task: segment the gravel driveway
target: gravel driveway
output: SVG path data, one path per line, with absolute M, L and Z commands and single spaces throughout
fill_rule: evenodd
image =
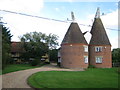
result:
M 0 75 L 0 78 L 2 76 L 2 88 L 29 88 L 30 90 L 30 88 L 32 89 L 31 90 L 33 89 L 28 85 L 27 82 L 27 78 L 34 73 L 41 71 L 54 71 L 52 70 L 59 71 L 83 71 L 83 69 L 78 69 L 80 70 L 76 69 L 77 70 L 73 69 L 75 70 L 71 69 L 64 69 L 57 67 L 53 64 L 51 65 L 46 65 L 39 68 L 24 70 L 15 72 L 9 73 L 8 74 Z

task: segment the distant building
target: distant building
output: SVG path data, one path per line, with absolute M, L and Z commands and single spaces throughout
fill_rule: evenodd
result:
M 21 62 L 21 58 L 20 57 L 21 53 L 23 53 L 24 52 L 21 42 L 12 42 L 11 45 L 11 56 L 13 59 L 14 60 L 17 62 Z
M 71 23 L 69 28 L 68 29 L 67 33 L 65 35 L 63 40 L 61 44 L 61 48 L 60 52 L 61 58 L 61 67 L 68 68 L 87 68 L 89 64 L 99 68 L 110 68 L 112 67 L 111 52 L 111 45 L 107 35 L 104 27 L 100 18 L 100 11 L 98 7 L 95 18 L 91 31 L 92 36 L 90 42 L 88 47 L 88 45 L 84 37 L 84 34 L 87 32 L 83 33 L 82 33 L 78 25 L 74 20 L 75 20 L 75 18 L 72 11 L 72 14 L 73 22 Z M 88 49 L 89 47 L 89 51 Z
M 11 45 L 11 56 L 16 63 L 20 63 L 23 62 L 24 58 L 21 57 L 22 54 L 26 52 L 24 49 L 22 42 L 12 42 Z M 41 61 L 45 62 L 46 63 L 51 63 L 49 61 L 49 57 L 47 53 L 43 56 L 42 55 Z M 32 57 L 31 57 L 27 60 L 32 61 L 36 59 Z

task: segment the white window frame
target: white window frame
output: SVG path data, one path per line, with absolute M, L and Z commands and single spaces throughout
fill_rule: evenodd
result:
M 61 58 L 58 58 L 58 62 L 61 63 Z
M 102 46 L 96 46 L 95 48 L 95 52 L 102 52 Z
M 88 52 L 88 46 L 86 45 L 84 45 L 84 52 Z
M 59 50 L 58 53 L 58 57 L 61 57 L 61 54 Z
M 103 59 L 103 57 L 101 56 L 96 56 L 95 58 L 95 62 L 98 63 L 102 63 Z
M 84 56 L 84 62 L 87 63 L 88 63 L 88 56 Z

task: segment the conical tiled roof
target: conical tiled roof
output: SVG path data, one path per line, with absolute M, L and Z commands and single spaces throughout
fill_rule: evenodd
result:
M 111 45 L 107 35 L 104 27 L 99 15 L 96 15 L 95 18 L 92 28 L 90 33 L 92 34 L 91 40 L 90 41 L 90 45 Z M 99 13 L 99 14 L 101 13 L 99 11 Z M 97 14 L 98 14 L 97 12 L 96 14 Z
M 87 44 L 87 42 L 84 37 L 84 36 L 81 31 L 77 23 L 73 22 L 69 25 L 71 26 L 69 27 L 67 32 L 62 42 L 62 44 L 74 43 L 78 43 Z

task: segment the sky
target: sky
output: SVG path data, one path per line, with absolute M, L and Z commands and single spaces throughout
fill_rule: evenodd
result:
M 0 0 L 0 10 L 5 10 L 22 13 L 29 14 L 34 16 L 38 16 L 47 18 L 65 21 L 67 22 L 61 22 L 32 17 L 21 15 L 11 13 L 0 11 L 0 17 L 3 17 L 2 20 L 5 24 L 6 22 L 5 26 L 9 28 L 13 37 L 12 36 L 12 41 L 20 41 L 19 37 L 26 33 L 37 31 L 38 32 L 46 33 L 47 35 L 51 33 L 59 36 L 59 43 L 60 45 L 62 41 L 64 37 L 64 36 L 68 29 L 70 25 L 72 19 L 71 18 L 71 11 L 75 12 L 74 13 L 75 19 L 76 21 L 79 25 L 82 32 L 89 31 L 85 36 L 86 39 L 88 43 L 89 43 L 91 36 L 90 32 L 91 28 L 92 27 L 88 27 L 88 25 L 92 25 L 94 20 L 95 14 L 98 6 L 99 8 L 100 6 L 101 19 L 105 28 L 110 41 L 112 45 L 112 49 L 118 47 L 118 31 L 108 29 L 106 28 L 110 28 L 118 30 L 118 0 L 84 0 L 84 3 L 83 0 L 39 0 Z

